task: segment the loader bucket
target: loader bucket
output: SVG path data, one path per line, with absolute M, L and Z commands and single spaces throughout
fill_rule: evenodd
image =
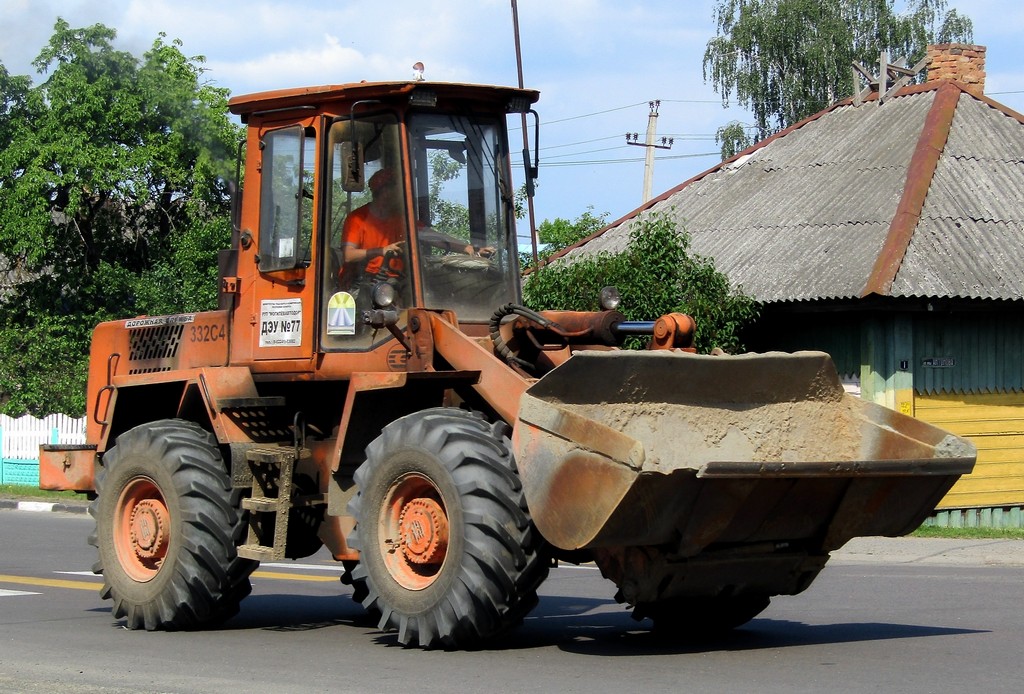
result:
M 547 540 L 563 550 L 672 544 L 674 557 L 696 556 L 710 545 L 736 547 L 760 543 L 805 542 L 811 554 L 826 553 L 858 535 L 899 535 L 912 531 L 928 516 L 959 476 L 972 470 L 976 453 L 972 444 L 925 423 L 845 393 L 829 355 L 818 352 L 701 356 L 678 352 L 581 351 L 524 392 L 513 437 L 516 458 L 533 520 Z

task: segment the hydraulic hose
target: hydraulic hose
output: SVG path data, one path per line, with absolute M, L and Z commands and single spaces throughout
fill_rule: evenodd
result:
M 524 369 L 532 373 L 535 369 L 535 365 L 529 361 L 519 358 L 508 346 L 500 332 L 500 326 L 503 319 L 510 315 L 518 315 L 535 322 L 547 329 L 558 328 L 557 324 L 525 306 L 510 303 L 498 308 L 492 315 L 489 322 L 489 335 L 497 354 L 507 363 Z

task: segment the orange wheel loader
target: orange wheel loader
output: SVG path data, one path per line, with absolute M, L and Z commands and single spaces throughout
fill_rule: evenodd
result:
M 219 310 L 106 322 L 94 329 L 87 394 L 87 445 L 42 447 L 41 487 L 89 492 L 103 596 L 130 629 L 194 629 L 231 617 L 250 590 L 249 576 L 259 562 L 306 557 L 325 547 L 344 566 L 343 581 L 400 643 L 429 648 L 469 648 L 518 624 L 537 601 L 537 590 L 554 561 L 593 562 L 618 588 L 617 598 L 666 633 L 696 635 L 734 627 L 756 616 L 774 595 L 797 594 L 809 585 L 834 551 L 855 535 L 902 535 L 917 527 L 976 457 L 972 445 L 922 422 L 844 394 L 830 358 L 822 353 L 703 356 L 693 353 L 694 321 L 679 314 L 629 322 L 612 306 L 597 312 L 534 311 L 522 306 L 506 116 L 532 113 L 538 92 L 514 88 L 431 82 L 360 83 L 257 93 L 231 99 L 230 110 L 246 124 L 244 194 L 238 192 L 231 248 L 222 253 Z M 650 335 L 648 351 L 618 350 L 627 335 Z M 536 155 L 525 152 L 527 177 L 536 176 Z

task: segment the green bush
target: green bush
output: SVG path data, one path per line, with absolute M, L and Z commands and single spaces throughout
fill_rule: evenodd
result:
M 742 351 L 739 331 L 759 314 L 759 306 L 753 299 L 731 285 L 727 277 L 716 270 L 711 259 L 690 253 L 690 235 L 664 215 L 650 214 L 632 223 L 628 247 L 620 253 L 601 253 L 572 260 L 564 259 L 543 265 L 527 277 L 524 286 L 524 300 L 534 310 L 557 309 L 588 311 L 597 310 L 601 287 L 615 285 L 622 296 L 621 310 L 629 320 L 652 320 L 667 313 L 680 312 L 691 315 L 697 322 L 696 345 L 699 352 L 707 352 L 717 347 L 729 352 Z M 637 347 L 642 345 L 634 343 L 627 346 Z

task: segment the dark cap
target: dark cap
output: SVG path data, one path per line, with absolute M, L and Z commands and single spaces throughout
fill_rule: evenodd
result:
M 394 182 L 395 177 L 392 169 L 381 169 L 373 174 L 368 181 L 369 187 L 372 192 L 376 193 L 382 189 L 390 185 Z

